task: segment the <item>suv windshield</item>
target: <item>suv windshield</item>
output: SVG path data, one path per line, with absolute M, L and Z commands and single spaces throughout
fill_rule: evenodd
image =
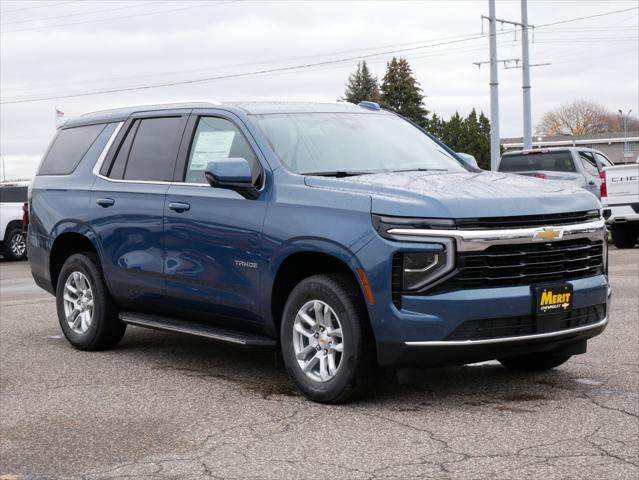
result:
M 428 136 L 405 120 L 390 114 L 338 113 L 291 113 L 255 115 L 256 122 L 270 142 L 275 152 L 288 169 L 300 174 L 335 174 L 340 175 L 419 170 L 466 171 L 460 162 Z
M 498 170 L 504 172 L 518 172 L 544 170 L 549 171 L 576 172 L 571 153 L 568 151 L 560 151 L 558 152 L 547 152 L 505 155 L 502 158 Z

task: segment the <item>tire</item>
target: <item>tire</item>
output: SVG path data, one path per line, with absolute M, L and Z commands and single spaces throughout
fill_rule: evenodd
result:
M 27 257 L 26 238 L 26 232 L 24 232 L 22 228 L 13 228 L 7 231 L 3 245 L 3 254 L 5 259 L 15 261 L 24 259 Z
M 498 360 L 502 365 L 510 369 L 529 372 L 550 370 L 561 365 L 570 359 L 571 355 L 557 355 L 551 351 L 549 352 L 538 352 L 519 356 L 503 358 Z
M 70 256 L 64 263 L 58 278 L 56 292 L 57 311 L 60 325 L 67 340 L 76 348 L 80 350 L 92 351 L 108 349 L 116 346 L 125 333 L 126 325 L 120 322 L 116 306 L 107 289 L 97 256 L 92 253 L 81 253 Z M 77 310 L 82 311 L 73 317 L 76 321 L 71 325 L 67 319 L 67 315 L 71 309 L 72 313 Z M 78 294 L 84 290 L 87 294 L 83 295 Z M 92 307 L 88 306 L 92 299 Z M 87 284 L 90 290 L 84 288 Z M 74 288 L 77 293 L 71 293 Z M 68 299 L 75 300 L 71 303 Z
M 307 399 L 322 403 L 337 404 L 346 402 L 361 394 L 374 383 L 378 369 L 376 361 L 374 339 L 371 331 L 365 306 L 359 292 L 359 285 L 346 274 L 328 274 L 309 277 L 296 286 L 288 297 L 283 313 L 280 336 L 283 361 L 289 375 Z M 315 305 L 319 305 L 320 312 L 318 325 L 314 328 L 303 320 L 299 312 L 306 311 L 311 320 L 317 320 Z M 313 367 L 306 374 L 299 362 L 317 357 L 312 363 Z M 308 355 L 298 361 L 296 357 L 296 347 L 298 352 L 303 348 L 310 349 Z M 305 335 L 294 331 L 297 322 L 305 331 Z M 309 332 L 315 332 L 317 338 L 313 339 L 307 336 Z M 322 380 L 322 363 L 326 377 Z M 341 326 L 341 337 L 336 333 Z M 331 370 L 331 355 L 334 368 Z M 302 343 L 309 342 L 305 347 Z M 334 336 L 329 337 L 331 331 Z M 331 324 L 329 329 L 327 323 Z
M 633 248 L 637 241 L 638 230 L 639 230 L 637 226 L 633 224 L 613 224 L 611 228 L 613 242 L 617 248 L 624 249 Z

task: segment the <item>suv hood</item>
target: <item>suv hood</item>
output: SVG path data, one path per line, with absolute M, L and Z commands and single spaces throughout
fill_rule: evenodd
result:
M 305 177 L 306 184 L 313 187 L 368 193 L 372 198 L 372 213 L 393 216 L 416 217 L 462 218 L 529 215 L 559 213 L 600 209 L 600 204 L 594 195 L 576 186 L 517 175 L 492 172 L 473 172 L 455 173 L 433 172 L 399 172 L 395 173 L 384 173 L 341 178 L 314 177 L 310 176 Z

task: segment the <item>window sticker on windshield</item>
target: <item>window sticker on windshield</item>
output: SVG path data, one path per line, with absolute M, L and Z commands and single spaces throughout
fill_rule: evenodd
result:
M 192 157 L 191 162 L 190 169 L 195 170 L 204 170 L 208 162 L 219 159 L 228 158 L 236 132 L 231 130 L 229 131 L 207 131 L 199 132 Z

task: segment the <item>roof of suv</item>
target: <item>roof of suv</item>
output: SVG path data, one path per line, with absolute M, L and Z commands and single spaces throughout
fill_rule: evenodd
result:
M 136 113 L 156 111 L 194 109 L 204 109 L 219 108 L 232 110 L 237 109 L 246 114 L 291 113 L 307 113 L 311 112 L 322 113 L 379 113 L 384 111 L 377 112 L 346 102 L 330 102 L 325 103 L 313 102 L 280 102 L 276 101 L 256 102 L 226 102 L 222 103 L 215 101 L 192 101 L 188 102 L 180 102 L 126 107 L 86 113 L 64 123 L 63 127 L 77 126 L 91 123 L 121 121 Z
M 584 151 L 602 153 L 598 150 L 590 148 L 572 147 L 549 147 L 547 148 L 537 148 L 525 150 L 521 149 L 517 150 L 508 150 L 504 152 L 502 156 L 510 155 L 531 154 L 540 154 L 553 152 L 564 151 Z

